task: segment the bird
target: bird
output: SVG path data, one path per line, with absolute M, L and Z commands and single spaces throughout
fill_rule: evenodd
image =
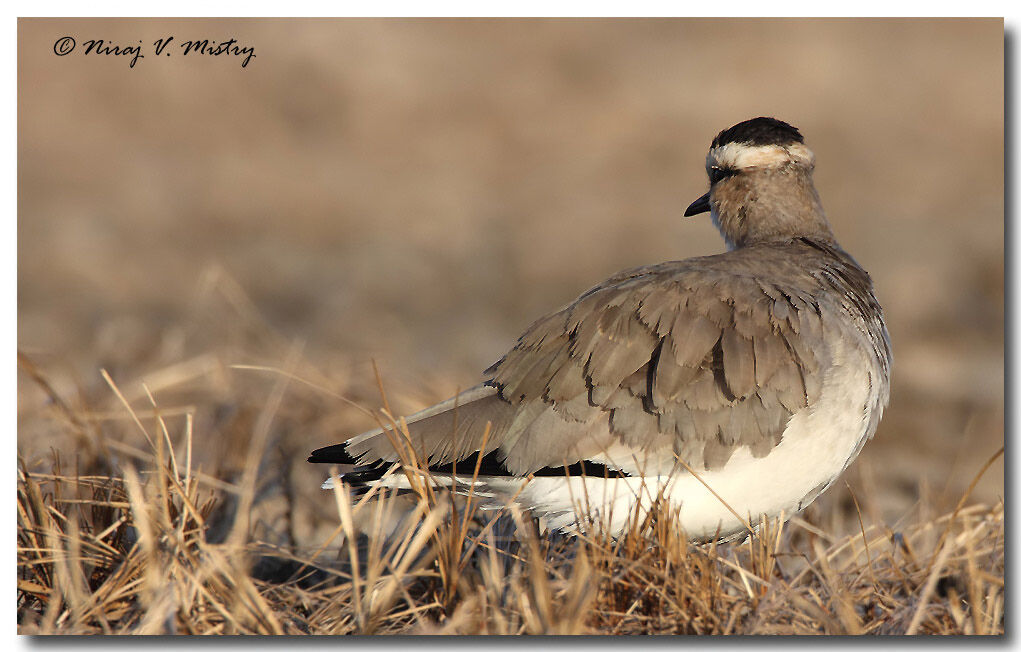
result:
M 756 117 L 717 133 L 705 158 L 710 190 L 687 207 L 684 217 L 708 213 L 727 246 L 723 253 L 653 264 L 619 272 L 529 326 L 505 355 L 483 372 L 480 384 L 406 418 L 406 440 L 429 470 L 430 481 L 481 501 L 484 509 L 514 504 L 538 518 L 550 532 L 578 534 L 595 524 L 617 538 L 655 501 L 666 501 L 688 540 L 726 542 L 767 519 L 791 517 L 811 503 L 841 475 L 873 436 L 889 400 L 891 348 L 883 313 L 868 273 L 836 241 L 813 181 L 815 158 L 797 127 L 773 117 Z M 401 491 L 411 485 L 391 428 L 379 428 L 313 451 L 307 461 L 339 465 L 338 481 L 363 493 L 375 485 Z

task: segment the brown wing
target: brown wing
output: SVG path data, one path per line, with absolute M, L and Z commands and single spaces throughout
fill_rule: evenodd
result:
M 818 399 L 823 375 L 832 362 L 823 329 L 824 318 L 835 337 L 864 335 L 872 341 L 887 373 L 888 342 L 866 315 L 880 315 L 867 275 L 837 250 L 789 244 L 778 248 L 747 248 L 720 255 L 662 264 L 621 273 L 582 295 L 572 304 L 533 323 L 505 356 L 486 371 L 485 383 L 406 419 L 415 447 L 437 464 L 465 458 L 481 448 L 486 422 L 492 424 L 484 453 L 498 448 L 510 472 L 522 473 L 573 462 L 620 442 L 640 451 L 675 452 L 693 467 L 719 468 L 738 447 L 748 446 L 753 455 L 763 456 L 776 446 L 790 417 Z M 350 439 L 346 450 L 363 460 L 395 458 L 389 439 L 375 431 Z M 824 306 L 812 297 L 831 297 Z
M 712 268 L 673 263 L 622 274 L 591 290 L 568 307 L 534 323 L 509 353 L 487 371 L 501 398 L 520 408 L 544 404 L 562 417 L 564 428 L 529 428 L 500 444 L 509 468 L 529 470 L 561 461 L 553 455 L 567 444 L 558 438 L 583 436 L 591 428 L 570 426 L 571 421 L 588 426 L 598 414 L 609 420 L 610 432 L 625 444 L 640 449 L 671 448 L 691 464 L 714 468 L 724 463 L 738 446 L 748 446 L 756 457 L 764 455 L 778 443 L 789 418 L 819 396 L 822 369 L 830 362 L 822 334 L 820 309 L 804 290 L 778 285 L 758 277 Z

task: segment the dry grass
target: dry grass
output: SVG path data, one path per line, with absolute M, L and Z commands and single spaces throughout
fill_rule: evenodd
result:
M 969 504 L 966 493 L 951 513 L 933 515 L 920 503 L 904 523 L 870 522 L 867 504 L 843 516 L 858 524 L 856 533 L 838 536 L 805 515 L 785 524 L 762 523 L 746 541 L 716 545 L 689 545 L 666 506 L 657 507 L 618 541 L 595 533 L 578 539 L 541 536 L 531 518 L 510 508 L 496 519 L 479 519 L 471 499 L 453 498 L 422 483 L 411 497 L 369 494 L 354 501 L 342 485 L 330 499 L 332 509 L 307 517 L 310 499 L 293 490 L 287 478 L 293 461 L 302 486 L 317 486 L 321 473 L 303 463 L 303 449 L 286 444 L 290 435 L 320 428 L 339 407 L 322 375 L 311 383 L 312 369 L 294 350 L 261 396 L 215 392 L 202 383 L 211 375 L 237 373 L 206 357 L 121 386 L 104 373 L 107 386 L 80 391 L 72 402 L 30 358 L 18 358 L 25 383 L 46 398 L 37 411 L 24 410 L 21 426 L 22 459 L 18 463 L 18 624 L 23 634 L 177 633 L 182 634 L 377 634 L 400 633 L 488 634 L 672 634 L 1002 634 L 1004 630 L 1004 505 Z M 25 433 L 45 433 L 72 455 L 30 445 Z M 166 395 L 193 401 L 162 406 L 153 383 Z M 234 415 L 206 421 L 204 402 L 217 402 L 213 413 Z M 201 448 L 213 438 L 227 441 L 217 454 Z

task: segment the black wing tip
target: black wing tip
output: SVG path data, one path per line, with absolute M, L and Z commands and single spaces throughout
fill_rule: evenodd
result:
M 472 477 L 477 467 L 479 477 L 525 477 L 519 473 L 512 473 L 507 467 L 502 453 L 497 449 L 483 456 L 480 462 L 478 451 L 454 463 L 434 464 L 429 467 L 430 472 L 450 474 L 455 472 L 462 477 Z M 619 478 L 629 477 L 627 473 L 590 460 L 581 460 L 567 466 L 547 466 L 530 472 L 530 475 L 537 477 L 553 477 L 576 476 Z
M 369 464 L 361 463 L 346 451 L 346 443 L 315 449 L 306 460 L 310 463 L 322 463 L 352 465 L 353 469 L 341 475 L 342 481 L 346 484 L 359 485 L 380 479 L 390 465 L 380 462 Z M 477 467 L 480 476 L 510 477 L 516 476 L 506 468 L 499 451 L 495 450 L 483 456 L 480 463 L 478 451 L 455 463 L 430 464 L 429 471 L 436 473 L 452 473 L 456 472 L 460 475 L 472 475 Z M 629 477 L 627 473 L 607 467 L 600 463 L 589 460 L 582 460 L 565 467 L 544 467 L 531 473 L 535 476 L 581 476 L 618 478 Z
M 310 463 L 322 463 L 343 464 L 358 465 L 357 460 L 348 453 L 346 449 L 347 443 L 341 443 L 317 449 L 311 452 L 306 461 Z

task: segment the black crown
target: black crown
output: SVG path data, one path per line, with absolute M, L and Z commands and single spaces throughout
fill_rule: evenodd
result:
M 730 128 L 722 131 L 713 139 L 711 146 L 713 148 L 730 143 L 738 143 L 757 146 L 762 145 L 789 145 L 795 143 L 803 143 L 804 139 L 798 129 L 787 123 L 771 117 L 758 117 L 737 124 Z

